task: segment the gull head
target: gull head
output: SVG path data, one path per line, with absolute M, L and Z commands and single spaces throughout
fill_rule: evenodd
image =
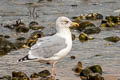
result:
M 59 17 L 56 21 L 56 29 L 59 28 L 69 28 L 73 26 L 79 26 L 79 24 L 71 21 L 69 18 L 62 16 L 63 17 Z

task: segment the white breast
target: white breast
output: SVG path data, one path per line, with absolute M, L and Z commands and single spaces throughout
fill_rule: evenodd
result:
M 58 59 L 58 60 L 66 56 L 71 51 L 71 48 L 72 48 L 72 38 L 71 38 L 71 33 L 69 35 L 66 35 L 64 34 L 64 37 L 63 34 L 60 35 L 58 34 L 58 35 L 66 39 L 66 44 L 67 44 L 67 47 L 58 52 L 60 51 L 54 55 L 54 59 Z M 61 36 L 62 35 L 62 36 Z

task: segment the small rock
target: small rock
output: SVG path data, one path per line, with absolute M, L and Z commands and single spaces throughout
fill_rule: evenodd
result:
M 102 74 L 102 69 L 100 65 L 95 65 L 88 67 L 92 72 Z
M 76 73 L 80 73 L 81 72 L 83 67 L 82 66 L 82 62 L 79 61 L 75 67 L 76 68 L 71 69 Z
M 72 40 L 75 40 L 75 34 L 72 34 Z
M 99 13 L 90 13 L 86 14 L 80 14 L 80 16 L 73 17 L 73 20 L 74 18 L 76 22 L 76 19 L 79 19 L 79 21 L 82 20 L 99 20 L 103 19 L 103 15 Z
M 106 16 L 106 18 L 105 18 L 108 22 L 112 22 L 116 24 L 119 24 L 120 20 L 120 17 L 118 16 Z
M 26 33 L 29 31 L 29 28 L 26 27 L 25 23 L 23 23 L 21 19 L 18 19 L 16 22 L 16 24 L 13 24 L 14 28 L 16 31 L 16 32 L 21 33 L 21 32 Z
M 78 38 L 79 38 L 80 42 L 84 42 L 89 40 L 93 40 L 94 38 L 93 37 L 89 37 L 86 33 L 82 32 L 81 33 Z
M 30 77 L 31 78 L 38 78 L 39 77 L 37 73 L 32 73 Z
M 20 26 L 16 28 L 16 32 L 21 33 L 21 32 L 26 33 L 29 31 L 29 28 L 28 28 L 24 26 Z
M 69 57 L 72 59 L 73 59 L 77 58 L 74 56 Z
M 25 39 L 25 37 L 20 37 L 15 40 L 21 41 L 24 41 Z
M 31 47 L 36 43 L 38 39 L 36 38 L 31 38 L 29 39 L 24 41 L 24 43 L 23 48 L 30 47 Z
M 16 49 L 15 48 L 14 44 L 10 42 L 5 38 L 4 37 L 0 37 L 0 55 L 5 55 L 12 50 Z
M 12 74 L 12 80 L 29 80 L 28 76 L 24 73 L 22 72 L 17 72 L 13 71 Z
M 50 77 L 43 77 L 39 80 L 56 80 L 54 78 Z
M 41 77 L 46 77 L 50 75 L 50 72 L 48 70 L 44 70 L 40 72 L 37 74 Z
M 105 19 L 107 20 L 103 20 L 100 26 L 101 27 L 114 28 L 118 29 L 117 28 L 117 26 L 119 30 L 119 26 L 117 25 L 120 25 L 120 17 L 118 16 L 106 16 Z
M 104 38 L 104 40 L 112 42 L 116 42 L 120 41 L 120 37 L 116 36 L 110 36 L 112 37 L 108 37 Z
M 13 77 L 12 80 L 31 80 L 29 78 L 23 77 Z
M 104 80 L 104 79 L 100 74 L 96 73 L 92 73 L 91 75 L 90 73 L 88 80 Z
M 101 29 L 98 27 L 86 27 L 83 31 L 84 33 L 89 34 L 97 34 L 101 32 Z
M 31 21 L 33 22 L 30 22 L 29 27 L 30 29 L 35 30 L 44 29 L 44 27 L 43 26 L 39 26 L 39 23 L 35 21 Z
M 31 38 L 39 38 L 44 37 L 44 36 L 43 32 L 39 31 L 36 31 L 32 33 L 30 37 Z
M 80 31 L 82 31 L 87 27 L 96 27 L 94 24 L 88 21 L 84 22 L 82 22 L 80 23 L 78 28 L 76 28 Z
M 89 13 L 86 17 L 87 20 L 96 20 L 103 19 L 103 15 L 98 13 Z
M 81 80 L 88 80 L 88 78 L 83 76 L 80 76 Z
M 79 36 L 79 40 L 82 42 L 88 41 L 89 37 L 88 39 L 88 35 L 82 32 Z
M 83 69 L 80 73 L 80 76 L 89 77 L 90 74 L 93 73 L 89 68 L 87 68 Z
M 12 77 L 26 77 L 27 79 L 27 75 L 25 73 L 21 72 L 19 72 L 13 71 L 12 73 Z
M 97 27 L 92 23 L 88 21 L 80 22 L 79 21 L 79 20 L 74 21 L 80 25 L 78 26 L 74 26 L 70 28 L 72 29 L 76 29 L 74 30 L 82 31 L 87 27 Z
M 8 39 L 9 38 L 11 37 L 8 35 L 3 36 Z

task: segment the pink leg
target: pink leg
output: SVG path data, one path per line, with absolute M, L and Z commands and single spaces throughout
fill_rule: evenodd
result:
M 54 79 L 55 78 L 55 74 L 56 76 L 55 71 L 55 63 L 57 62 L 53 62 L 52 65 L 52 70 L 51 75 Z

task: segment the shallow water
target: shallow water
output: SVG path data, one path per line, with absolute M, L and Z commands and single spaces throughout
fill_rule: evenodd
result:
M 10 1 L 13 1 L 11 0 L 0 0 L 0 23 L 3 23 L 9 21 L 14 21 L 20 18 L 23 19 L 27 25 L 30 21 L 35 20 L 39 22 L 39 24 L 46 27 L 43 31 L 45 35 L 50 34 L 55 32 L 55 28 L 54 27 L 56 18 L 60 16 L 66 16 L 70 18 L 74 16 L 78 16 L 81 14 L 85 14 L 89 13 L 96 12 L 100 13 L 105 16 L 108 15 L 118 15 L 118 13 L 114 13 L 114 9 L 115 10 L 120 8 L 120 1 L 118 0 L 70 0 L 54 0 L 51 2 L 45 1 L 41 2 L 39 7 L 36 8 L 36 11 L 40 18 L 34 19 L 28 16 L 28 11 L 29 13 L 28 7 L 30 6 L 24 4 L 29 2 L 38 1 L 36 0 L 15 0 L 14 3 Z M 89 66 L 96 64 L 98 64 L 102 66 L 104 74 L 110 74 L 115 76 L 118 78 L 120 78 L 120 52 L 120 42 L 115 43 L 111 43 L 103 40 L 103 38 L 110 36 L 116 35 L 120 37 L 120 30 L 111 30 L 107 31 L 102 31 L 100 34 L 90 35 L 96 38 L 96 39 L 83 43 L 79 42 L 78 38 L 77 37 L 75 41 L 73 41 L 73 47 L 71 52 L 63 59 L 56 64 L 56 70 L 57 76 L 55 77 L 61 80 L 79 80 L 81 79 L 77 76 L 76 76 L 74 72 L 72 72 L 72 68 L 76 65 L 78 61 L 82 62 L 84 67 Z M 44 69 L 49 69 L 50 71 L 50 66 L 45 64 L 35 63 L 29 62 L 31 63 L 17 63 L 17 59 L 18 59 L 27 54 L 28 49 L 20 49 L 22 50 L 14 51 L 10 52 L 7 56 L 0 57 L 0 76 L 11 74 L 12 71 L 22 71 L 28 74 L 29 75 L 33 72 L 38 72 L 43 70 Z M 16 32 L 12 32 L 8 29 L 6 29 L 0 28 L 1 35 L 2 34 L 10 34 L 13 39 L 14 41 L 15 37 L 13 36 Z M 76 56 L 76 60 L 71 60 L 70 57 L 72 55 Z M 28 37 L 30 33 L 26 33 L 28 34 L 22 36 Z M 106 43 L 110 43 L 112 45 L 107 46 Z M 70 6 L 72 5 L 78 5 L 76 6 Z M 78 36 L 77 32 L 75 36 Z M 95 55 L 101 55 L 96 57 Z M 100 23 L 101 22 L 97 23 L 100 24 Z

